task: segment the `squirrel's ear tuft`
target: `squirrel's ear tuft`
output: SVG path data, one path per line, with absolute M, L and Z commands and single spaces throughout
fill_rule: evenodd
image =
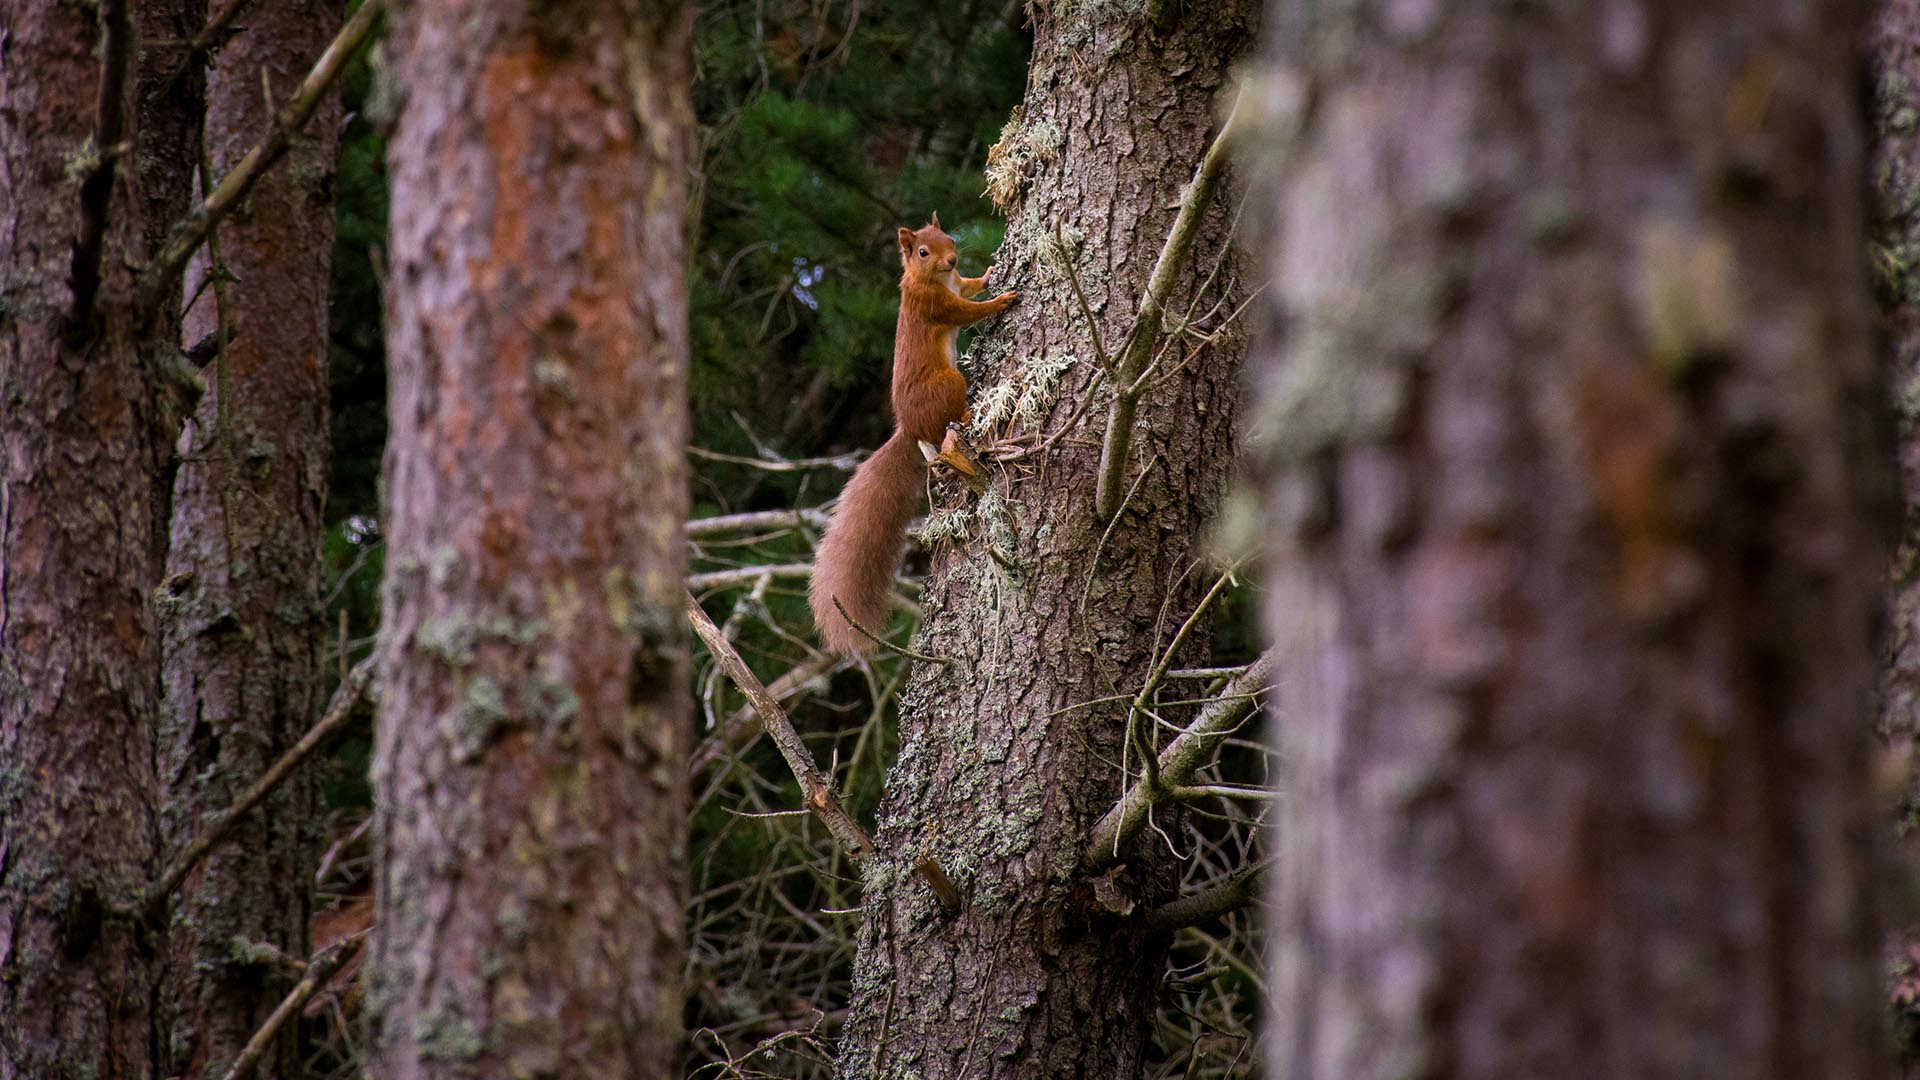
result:
M 914 232 L 904 227 L 898 228 L 898 243 L 903 252 L 911 249 L 914 243 Z
M 931 215 L 930 224 L 936 228 L 941 228 L 937 212 L 937 211 Z

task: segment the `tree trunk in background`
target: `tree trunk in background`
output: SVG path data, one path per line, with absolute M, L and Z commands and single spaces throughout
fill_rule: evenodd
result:
M 402 109 L 390 146 L 392 267 L 387 298 L 391 429 L 385 469 L 388 547 L 375 779 L 380 817 L 373 1003 L 379 1014 L 370 1072 L 383 1077 L 639 1077 L 679 1067 L 689 724 L 688 665 L 683 625 L 687 331 L 683 233 L 684 173 L 691 134 L 690 7 L 633 0 L 555 6 L 466 2 L 396 5 L 387 42 Z
M 954 663 L 917 665 L 902 698 L 901 753 L 887 784 L 874 869 L 869 872 L 851 1007 L 842 1038 L 842 1077 L 1132 1077 L 1139 1071 L 1168 943 L 1100 906 L 1079 866 L 1088 827 L 1119 794 L 1125 705 L 1066 708 L 1138 688 L 1152 661 L 1219 572 L 1202 561 L 1199 539 L 1226 488 L 1244 338 L 1231 326 L 1210 347 L 1174 346 L 1189 362 L 1142 402 L 1126 484 L 1137 489 L 1107 537 L 1092 510 L 1108 387 L 1074 436 L 1055 445 L 1038 475 L 992 469 L 992 490 L 978 501 L 950 481 L 939 485 L 934 519 L 965 523 L 961 537 L 936 544 L 926 595 L 925 650 Z M 1069 419 L 1086 387 L 1094 356 L 1052 236 L 1065 239 L 1109 350 L 1118 350 L 1175 216 L 1171 207 L 1219 127 L 1214 110 L 1231 62 L 1253 32 L 1251 3 L 1187 7 L 1162 28 L 1119 4 L 1037 14 L 1027 100 L 991 159 L 989 186 L 1011 219 L 992 280 L 1022 297 L 973 347 L 973 407 L 990 426 L 1011 388 L 1020 432 L 1053 432 Z M 1233 204 L 1224 196 L 1202 220 L 1193 260 L 1171 294 L 1171 310 L 1233 308 L 1239 277 L 1226 249 Z M 1172 884 L 1142 843 L 1116 885 L 1145 908 Z M 912 866 L 930 853 L 959 886 L 964 909 L 949 919 Z M 1206 656 L 1204 628 L 1182 656 Z
M 135 80 L 102 79 L 102 53 L 132 66 L 121 50 L 105 50 L 95 7 L 58 0 L 21 0 L 0 13 L 0 392 L 0 1018 L 0 1078 L 26 1080 L 145 1078 L 152 1075 L 152 946 L 128 919 L 109 910 L 133 904 L 148 880 L 156 848 L 154 748 L 158 650 L 150 597 L 157 582 L 155 478 L 165 447 L 151 359 L 132 313 L 130 261 L 139 257 L 143 224 L 123 154 L 108 183 L 92 143 L 102 84 L 121 86 L 112 103 L 131 126 Z M 83 220 L 82 202 L 111 193 L 104 217 L 96 235 Z M 71 320 L 76 297 L 98 284 L 85 318 Z M 86 234 L 100 237 L 98 263 L 79 256 Z M 131 130 L 101 140 L 121 145 Z
M 1866 780 L 1881 566 L 1874 515 L 1885 499 L 1862 273 L 1861 137 L 1853 98 L 1862 8 L 1804 0 L 1564 5 L 1360 3 L 1317 18 L 1283 0 L 1277 37 L 1292 71 L 1274 76 L 1266 101 L 1286 102 L 1289 79 L 1311 85 L 1294 158 L 1269 195 L 1271 306 L 1283 340 L 1268 354 L 1256 410 L 1274 558 L 1268 622 L 1283 651 L 1274 696 L 1288 770 L 1272 963 L 1271 1074 L 1290 1078 L 1616 1076 L 1858 1077 L 1884 1072 L 1886 1052 L 1875 1031 L 1876 937 L 1869 899 L 1875 827 Z
M 306 731 L 320 705 L 320 552 L 328 454 L 328 294 L 339 105 L 336 97 L 317 111 L 305 133 L 218 231 L 218 255 L 231 280 L 202 289 L 186 320 L 186 342 L 216 341 L 224 303 L 225 355 L 202 368 L 207 390 L 180 440 L 164 601 L 167 617 L 164 664 L 167 699 L 159 757 L 166 796 L 166 841 L 170 850 L 193 840 L 206 815 L 225 807 Z M 167 1047 L 171 1073 L 188 1078 L 221 1076 L 299 974 L 280 958 L 304 959 L 315 851 L 315 802 L 311 780 L 297 775 L 237 828 L 183 885 L 169 940 Z M 270 127 L 272 102 L 285 102 L 338 29 L 344 9 L 339 0 L 271 0 L 246 15 L 246 29 L 222 48 L 209 81 L 205 135 L 214 177 L 223 176 Z M 298 1066 L 298 1042 L 290 1028 L 257 1070 L 261 1077 L 291 1076 Z

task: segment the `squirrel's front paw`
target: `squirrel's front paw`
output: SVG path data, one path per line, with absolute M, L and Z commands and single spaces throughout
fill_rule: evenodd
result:
M 1004 308 L 1013 304 L 1018 298 L 1018 293 L 1014 291 L 1007 291 L 995 297 L 992 302 L 997 304 Z

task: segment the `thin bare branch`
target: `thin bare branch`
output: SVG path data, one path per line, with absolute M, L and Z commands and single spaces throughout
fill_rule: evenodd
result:
M 1186 269 L 1201 222 L 1211 204 L 1229 154 L 1230 139 L 1234 134 L 1238 103 L 1203 156 L 1192 179 L 1183 192 L 1175 220 L 1153 270 L 1137 316 L 1124 341 L 1114 372 L 1115 396 L 1108 418 L 1096 486 L 1095 505 L 1097 519 L 1110 522 L 1118 511 L 1136 408 L 1145 387 L 1141 380 L 1164 328 L 1167 304 L 1175 282 Z
M 188 62 L 192 64 L 215 50 L 239 30 L 230 26 L 235 19 L 258 0 L 227 0 L 220 8 L 209 14 L 203 27 L 190 42 Z
M 742 567 L 691 574 L 687 580 L 688 588 L 695 590 L 700 590 L 751 585 L 764 578 L 788 578 L 808 576 L 812 570 L 812 563 L 792 563 Z
M 1259 897 L 1265 863 L 1259 863 L 1237 871 L 1218 883 L 1199 892 L 1181 897 L 1143 914 L 1140 918 L 1152 932 L 1166 933 L 1196 925 L 1251 904 Z
M 241 1080 L 251 1074 L 278 1034 L 288 1021 L 299 1014 L 306 1004 L 340 969 L 353 954 L 361 939 L 368 931 L 364 931 L 343 939 L 326 948 L 307 964 L 305 974 L 251 1038 L 224 1075 L 223 1080 Z
M 770 693 L 692 595 L 686 591 L 683 603 L 690 623 L 716 663 L 757 708 L 766 731 L 801 786 L 804 804 L 824 825 L 856 866 L 864 865 L 874 852 L 873 840 L 842 806 L 828 778 L 821 773 L 778 701 Z M 915 867 L 949 915 L 957 912 L 957 894 L 939 863 L 928 854 L 916 862 Z
M 801 786 L 804 805 L 822 822 L 856 865 L 865 864 L 873 850 L 873 842 L 862 827 L 845 811 L 826 776 L 819 770 L 783 709 L 695 599 L 690 591 L 684 594 L 684 609 L 694 630 L 714 660 L 757 709 L 765 729 Z
M 1194 721 L 1157 756 L 1158 775 L 1155 783 L 1135 782 L 1091 829 L 1083 858 L 1090 869 L 1117 860 L 1120 849 L 1142 829 L 1153 806 L 1169 800 L 1172 789 L 1185 786 L 1224 740 L 1249 719 L 1272 676 L 1274 660 L 1271 649 L 1242 672 L 1213 703 L 1203 707 Z
M 725 758 L 740 753 L 764 731 L 756 707 L 748 704 L 732 713 L 721 728 L 707 737 L 695 751 L 691 763 L 692 776 L 702 775 Z M 768 688 L 770 695 L 783 704 L 852 665 L 852 658 L 836 654 L 822 654 L 812 660 L 794 667 L 773 682 Z
M 150 917 L 159 915 L 173 891 L 200 860 L 222 841 L 240 820 L 267 797 L 302 764 L 344 730 L 356 706 L 367 691 L 374 671 L 374 659 L 362 660 L 338 688 L 325 714 L 309 731 L 226 809 L 207 822 L 198 836 L 175 856 L 145 894 L 141 910 Z
M 1067 274 L 1070 286 L 1087 327 L 1099 367 L 1103 372 L 1112 373 L 1113 367 L 1105 348 L 1098 324 L 1094 317 L 1073 264 L 1074 255 L 1068 248 L 1056 222 L 1052 233 L 1056 252 L 1062 267 Z
M 686 534 L 690 540 L 736 532 L 748 532 L 805 526 L 823 529 L 829 517 L 825 512 L 813 509 L 794 509 L 751 512 L 692 519 L 687 522 Z
M 178 280 L 193 252 L 248 193 L 255 182 L 286 153 L 292 139 L 306 124 L 357 49 L 368 39 L 384 11 L 386 0 L 366 0 L 329 45 L 285 106 L 278 111 L 268 132 L 175 229 L 139 279 L 138 294 L 142 307 L 150 310 L 157 309 Z
M 855 630 L 882 648 L 906 658 L 946 665 L 953 663 L 950 659 L 911 651 L 886 640 L 862 624 L 847 612 L 837 597 L 832 597 L 835 608 Z
M 749 457 L 718 452 L 690 445 L 687 452 L 695 458 L 750 467 L 772 472 L 791 472 L 824 469 L 853 471 L 865 456 L 864 452 L 855 452 L 836 456 L 794 459 L 787 459 L 772 455 L 765 457 Z

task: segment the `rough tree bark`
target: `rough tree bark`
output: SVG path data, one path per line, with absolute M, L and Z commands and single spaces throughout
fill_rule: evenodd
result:
M 1287 753 L 1270 1036 L 1273 1076 L 1868 1076 L 1886 1068 L 1874 1027 L 1875 935 L 1869 900 L 1874 824 L 1866 781 L 1880 578 L 1875 515 L 1889 490 L 1877 442 L 1863 270 L 1862 145 L 1854 98 L 1862 6 L 1791 0 L 1562 5 L 1361 3 L 1327 8 L 1281 0 L 1269 122 L 1299 139 L 1268 196 L 1272 317 L 1282 328 L 1255 405 L 1274 550 L 1268 621 L 1283 651 L 1274 700 Z
M 328 453 L 328 291 L 339 105 L 331 93 L 282 163 L 260 181 L 241 208 L 219 226 L 216 244 L 225 280 L 207 284 L 205 259 L 189 279 L 185 342 L 209 342 L 218 355 L 201 369 L 207 387 L 179 443 L 166 578 L 163 585 L 165 710 L 159 738 L 166 846 L 171 852 L 195 838 L 206 815 L 224 808 L 306 731 L 320 708 L 320 548 Z M 311 781 L 297 775 L 205 860 L 181 888 L 168 942 L 166 1048 L 171 1076 L 221 1076 L 299 975 L 285 960 L 304 958 L 314 858 L 314 801 Z M 220 49 L 207 87 L 206 156 L 217 179 L 267 133 L 277 103 L 285 101 L 338 30 L 345 6 L 337 0 L 274 0 L 249 13 L 245 30 Z M 284 1035 L 255 1073 L 265 1078 L 291 1075 L 298 1069 L 298 1039 Z
M 0 390 L 0 1018 L 0 1079 L 151 1076 L 152 943 L 126 914 L 145 886 L 156 849 L 153 742 L 158 700 L 158 645 L 150 596 L 157 582 L 155 477 L 166 446 L 146 326 L 134 314 L 130 262 L 141 255 L 142 217 L 129 176 L 135 91 L 131 19 L 124 4 L 78 5 L 57 0 L 25 0 L 0 13 Z
M 1872 172 L 1875 198 L 1870 250 L 1884 337 L 1881 374 L 1896 428 L 1900 516 L 1887 583 L 1888 634 L 1883 656 L 1879 729 L 1894 751 L 1892 760 L 1904 760 L 1910 768 L 1898 782 L 1895 835 L 1907 840 L 1900 851 L 1911 873 L 1912 824 L 1920 810 L 1920 778 L 1911 768 L 1920 734 L 1920 0 L 1878 0 L 1870 29 L 1874 92 Z M 1906 1076 L 1913 1076 L 1920 1060 L 1920 978 L 1914 959 L 1920 955 L 1920 932 L 1908 906 L 1892 908 L 1891 935 L 1897 958 L 1891 974 L 1897 1050 Z
M 1143 400 L 1124 483 L 1132 494 L 1109 532 L 1093 511 L 1101 432 L 1112 390 L 1103 379 L 1089 388 L 1096 354 L 1065 268 L 1070 264 L 1086 293 L 1107 354 L 1119 352 L 1175 216 L 1172 207 L 1220 126 L 1216 110 L 1231 62 L 1253 31 L 1253 4 L 1221 3 L 1150 16 L 1121 5 L 1035 6 L 1033 61 L 1025 103 L 989 159 L 989 189 L 1010 218 L 993 285 L 1021 290 L 1021 301 L 973 347 L 973 401 L 982 440 L 1014 432 L 1051 434 L 1077 416 L 1075 432 L 1041 456 L 1041 470 L 994 469 L 990 491 L 977 500 L 949 481 L 936 491 L 923 649 L 952 663 L 917 667 L 902 698 L 901 751 L 888 783 L 866 894 L 851 1008 L 842 1037 L 840 1075 L 852 1077 L 1130 1077 L 1139 1071 L 1167 943 L 1096 901 L 1080 862 L 1088 828 L 1120 793 L 1125 704 L 1093 701 L 1138 690 L 1152 662 L 1219 571 L 1202 561 L 1200 537 L 1224 490 L 1230 460 L 1243 336 L 1230 324 L 1209 344 L 1185 337 L 1170 342 L 1165 381 Z M 1241 292 L 1227 245 L 1233 204 L 1222 198 L 1201 218 L 1192 261 L 1171 292 L 1171 309 L 1218 325 Z M 1114 893 L 1146 907 L 1171 886 L 1143 843 L 1116 879 Z M 960 914 L 950 919 L 911 867 L 924 855 L 935 856 L 965 896 Z M 1204 629 L 1183 655 L 1204 656 Z M 1098 402 L 1086 415 L 1076 408 L 1090 391 Z
M 683 619 L 687 330 L 682 217 L 690 125 L 691 6 L 650 0 L 555 3 L 400 3 L 390 15 L 388 48 L 402 108 L 390 146 L 392 267 L 387 295 L 391 430 L 385 472 L 388 547 L 376 768 L 379 862 L 371 1002 L 378 1015 L 370 1070 L 384 1077 L 649 1077 L 679 1061 L 689 714 Z
M 1884 729 L 1911 737 L 1920 729 L 1920 3 L 1915 0 L 1879 0 L 1871 32 L 1875 70 L 1875 142 L 1872 166 L 1877 198 L 1873 237 L 1874 266 L 1888 339 L 1888 369 L 1885 374 L 1898 427 L 1898 452 L 1903 514 L 1890 574 L 1890 631 L 1881 716 Z

